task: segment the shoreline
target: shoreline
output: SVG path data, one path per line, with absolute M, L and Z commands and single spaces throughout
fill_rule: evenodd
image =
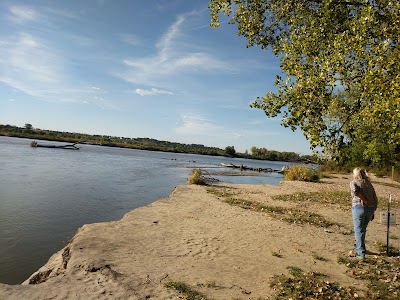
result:
M 346 273 L 346 266 L 337 263 L 337 257 L 351 249 L 354 237 L 334 228 L 329 230 L 304 224 L 291 224 L 264 214 L 224 203 L 221 197 L 207 191 L 211 187 L 231 193 L 241 199 L 247 199 L 261 203 L 285 206 L 301 207 L 310 211 L 317 211 L 325 217 L 343 224 L 343 228 L 347 230 L 352 228 L 351 214 L 349 210 L 337 209 L 325 204 L 307 203 L 286 203 L 271 199 L 275 195 L 282 195 L 297 192 L 315 192 L 323 190 L 335 190 L 348 191 L 349 176 L 339 174 L 337 178 L 323 179 L 321 183 L 284 182 L 277 186 L 261 184 L 228 184 L 224 183 L 207 186 L 185 185 L 176 187 L 169 197 L 159 199 L 149 205 L 135 209 L 118 221 L 88 224 L 80 228 L 69 244 L 51 257 L 48 262 L 21 285 L 0 284 L 0 299 L 42 299 L 46 297 L 56 299 L 97 299 L 101 298 L 140 299 L 177 299 L 179 292 L 164 286 L 168 280 L 181 281 L 197 288 L 208 297 L 216 299 L 255 299 L 273 294 L 270 284 L 273 275 L 287 274 L 287 266 L 295 266 L 307 271 L 317 271 L 327 275 L 330 281 L 337 282 L 344 286 L 363 288 L 357 281 Z M 385 226 L 373 222 L 368 229 L 367 238 L 368 245 L 384 236 Z M 374 184 L 379 197 L 386 197 L 389 190 L 396 199 L 400 199 L 400 189 Z M 324 262 L 314 258 L 316 254 L 325 258 Z M 394 228 L 391 233 L 399 236 L 398 229 Z

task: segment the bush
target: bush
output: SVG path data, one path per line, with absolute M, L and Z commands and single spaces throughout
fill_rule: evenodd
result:
M 202 185 L 206 185 L 206 183 L 203 177 L 202 178 L 202 173 L 200 169 L 193 169 L 191 174 L 188 179 L 188 183 L 191 184 Z
M 292 181 L 301 181 L 314 182 L 319 180 L 319 176 L 315 170 L 303 165 L 298 165 L 300 166 L 292 166 L 287 169 L 284 174 L 285 180 Z

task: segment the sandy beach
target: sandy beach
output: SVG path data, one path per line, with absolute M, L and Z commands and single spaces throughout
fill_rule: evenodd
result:
M 149 205 L 129 212 L 119 221 L 84 225 L 67 246 L 52 256 L 46 264 L 21 285 L 10 285 L 0 284 L 0 299 L 179 299 L 183 297 L 177 290 L 166 287 L 165 283 L 171 281 L 184 282 L 210 299 L 267 299 L 276 292 L 270 286 L 273 275 L 288 274 L 287 267 L 298 267 L 306 272 L 313 271 L 327 275 L 327 280 L 362 291 L 366 285 L 350 275 L 345 264 L 338 263 L 338 257 L 347 254 L 353 245 L 350 193 L 349 189 L 350 175 L 335 175 L 334 178 L 327 178 L 318 183 L 294 182 L 282 182 L 279 186 L 264 185 L 214 184 L 210 186 L 185 185 L 176 187 L 169 197 L 160 199 Z M 322 215 L 325 219 L 341 225 L 324 227 L 303 223 L 289 222 L 282 218 L 277 218 L 270 214 L 226 203 L 224 194 L 234 199 L 244 199 L 251 202 L 301 210 Z M 321 191 L 349 191 L 349 202 L 347 207 L 333 203 L 305 201 L 279 201 L 274 196 L 298 193 L 312 193 Z M 367 236 L 367 246 L 374 255 L 381 255 L 374 247 L 375 242 L 386 242 L 386 226 L 380 225 L 378 216 L 369 226 Z M 387 179 L 372 178 L 379 198 L 386 199 L 390 193 L 394 201 L 400 201 L 400 189 L 378 183 L 391 181 Z M 400 237 L 398 226 L 391 226 L 391 235 L 394 239 Z M 395 246 L 399 247 L 398 240 L 393 240 Z

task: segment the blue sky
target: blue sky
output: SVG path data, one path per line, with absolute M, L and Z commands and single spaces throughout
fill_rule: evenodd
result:
M 129 137 L 145 137 L 181 143 L 192 143 L 223 148 L 234 145 L 237 151 L 243 152 L 253 146 L 282 151 L 291 151 L 303 154 L 311 153 L 308 142 L 300 132 L 294 132 L 280 125 L 280 118 L 268 119 L 262 110 L 249 108 L 249 104 L 258 96 L 262 96 L 268 91 L 275 91 L 274 80 L 280 72 L 278 59 L 270 52 L 253 47 L 247 49 L 245 38 L 237 36 L 237 27 L 224 22 L 219 29 L 209 28 L 210 19 L 207 0 L 104 0 L 68 1 L 38 0 L 34 1 L 2 0 L 0 4 L 0 123 L 21 126 L 28 122 L 36 128 L 82 133 Z

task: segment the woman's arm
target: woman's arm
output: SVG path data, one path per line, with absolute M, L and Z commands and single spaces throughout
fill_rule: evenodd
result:
M 358 195 L 357 193 L 355 194 L 359 199 L 360 197 L 363 206 L 368 206 L 368 202 L 366 198 L 363 194 L 359 193 Z

